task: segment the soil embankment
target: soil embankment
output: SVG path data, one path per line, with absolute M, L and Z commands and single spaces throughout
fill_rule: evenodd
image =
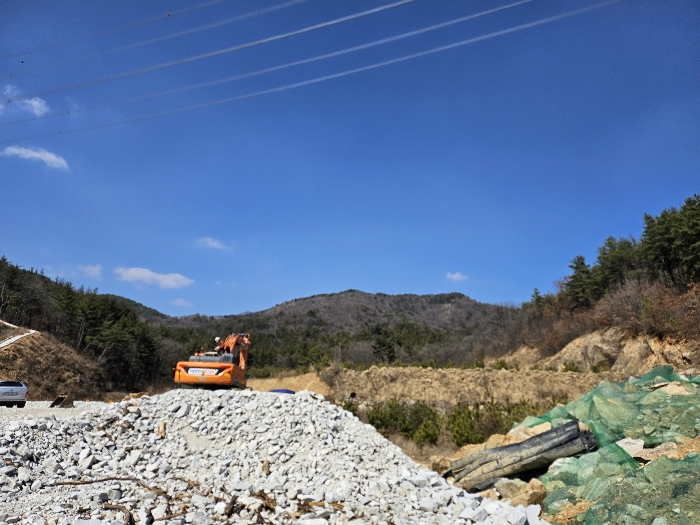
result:
M 535 370 L 451 369 L 372 367 L 364 372 L 341 370 L 333 380 L 333 397 L 337 400 L 343 400 L 355 393 L 354 399 L 359 403 L 385 402 L 395 398 L 404 401 L 419 401 L 450 404 L 483 402 L 491 399 L 500 403 L 525 401 L 543 403 L 551 400 L 562 401 L 574 399 L 593 389 L 601 381 L 618 379 L 613 373 L 589 374 Z
M 331 396 L 331 390 L 328 384 L 321 379 L 317 373 L 306 373 L 308 374 L 284 376 L 260 379 L 248 379 L 247 384 L 252 390 L 261 391 L 269 391 L 275 389 L 286 389 L 296 391 L 308 390 L 317 393 L 321 394 L 326 397 Z
M 46 400 L 55 398 L 58 394 L 67 393 L 72 394 L 76 399 L 99 398 L 100 394 L 98 387 L 98 369 L 96 365 L 79 354 L 73 349 L 61 344 L 51 337 L 40 333 L 34 333 L 0 349 L 0 379 L 20 380 L 28 384 L 30 400 Z

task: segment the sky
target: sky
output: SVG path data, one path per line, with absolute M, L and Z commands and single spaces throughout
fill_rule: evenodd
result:
M 578 253 L 592 262 L 605 237 L 640 237 L 644 213 L 656 214 L 700 191 L 700 4 L 695 0 L 622 0 L 599 6 L 594 0 L 190 0 L 64 0 L 2 0 L 0 14 L 0 253 L 12 262 L 105 293 L 125 296 L 171 315 L 219 315 L 262 310 L 291 299 L 352 289 L 393 294 L 461 292 L 481 302 L 516 304 L 529 299 L 534 288 L 551 293 Z

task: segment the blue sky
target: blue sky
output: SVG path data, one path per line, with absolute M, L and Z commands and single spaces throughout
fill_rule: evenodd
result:
M 700 190 L 700 6 L 696 0 L 623 0 L 591 11 L 429 55 L 338 78 L 219 105 L 205 106 L 214 101 L 273 89 L 413 54 L 594 5 L 590 0 L 534 0 L 430 32 L 331 58 L 217 85 L 131 101 L 124 100 L 265 69 L 382 39 L 514 3 L 508 0 L 418 0 L 324 28 L 200 60 L 109 81 L 105 78 L 287 33 L 395 2 L 307 0 L 231 23 L 126 49 L 121 48 L 282 4 L 284 0 L 224 0 L 179 13 L 207 1 L 5 0 L 0 5 L 0 143 L 0 252 L 13 261 L 103 292 L 123 295 L 172 315 L 236 313 L 263 309 L 293 298 L 354 288 L 369 292 L 426 294 L 458 291 L 484 302 L 520 302 L 528 299 L 535 287 L 549 292 L 577 253 L 592 260 L 606 236 L 640 236 L 644 212 L 655 214 Z M 206 107 L 145 119 L 139 117 L 197 105 Z

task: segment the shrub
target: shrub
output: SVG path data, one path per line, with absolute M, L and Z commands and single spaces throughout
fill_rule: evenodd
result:
M 492 366 L 493 369 L 498 370 L 508 370 L 509 366 L 508 365 L 504 359 L 499 359 L 499 360 L 495 362 Z
M 524 401 L 513 404 L 509 403 L 498 403 L 491 400 L 484 404 L 460 404 L 456 406 L 448 421 L 451 438 L 454 444 L 460 447 L 469 444 L 483 443 L 491 434 L 506 434 L 514 424 L 522 422 L 527 416 L 543 414 L 557 403 L 553 400 L 544 406 Z
M 421 447 L 427 444 L 435 444 L 444 425 L 443 416 L 434 408 L 423 402 L 418 402 L 409 407 L 401 403 L 396 398 L 387 403 L 374 405 L 368 414 L 368 422 L 384 435 L 399 434 L 414 441 L 417 445 Z
M 572 361 L 569 361 L 564 364 L 563 372 L 572 372 L 579 373 L 581 372 L 580 368 L 578 364 Z
M 347 400 L 343 402 L 342 407 L 345 410 L 351 413 L 356 416 L 357 416 L 358 408 L 357 404 L 352 400 Z

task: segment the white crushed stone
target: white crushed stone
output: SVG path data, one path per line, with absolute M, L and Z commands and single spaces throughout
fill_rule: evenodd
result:
M 177 389 L 164 394 L 112 404 L 83 402 L 70 411 L 51 410 L 38 403 L 29 403 L 31 418 L 23 419 L 21 410 L 0 411 L 0 525 L 19 523 L 37 525 L 122 525 L 127 510 L 138 525 L 212 525 L 217 523 L 325 525 L 335 523 L 394 525 L 417 524 L 454 525 L 540 525 L 539 506 L 513 508 L 503 502 L 492 502 L 452 486 L 434 472 L 421 467 L 371 427 L 319 395 L 304 391 L 294 395 L 259 392 L 222 390 L 214 391 Z M 92 484 L 58 485 L 62 483 L 100 479 Z M 165 422 L 165 438 L 157 433 Z M 137 478 L 143 485 L 131 480 L 103 478 Z

